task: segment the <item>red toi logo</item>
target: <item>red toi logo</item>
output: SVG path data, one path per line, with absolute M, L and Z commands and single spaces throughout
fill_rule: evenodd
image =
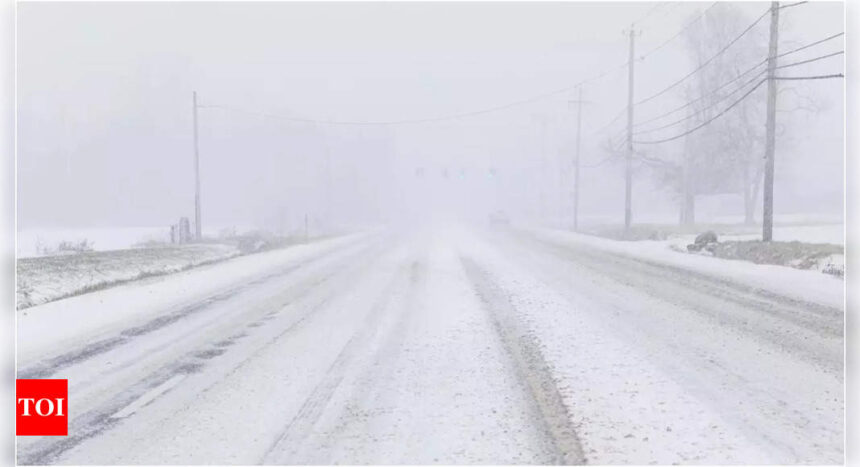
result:
M 68 431 L 68 381 L 64 379 L 16 379 L 16 436 L 66 436 Z

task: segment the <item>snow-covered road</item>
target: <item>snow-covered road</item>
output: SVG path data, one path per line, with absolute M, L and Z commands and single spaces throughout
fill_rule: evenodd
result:
M 18 376 L 69 379 L 69 437 L 18 437 L 18 461 L 23 464 L 206 463 L 226 464 L 413 463 L 841 463 L 843 458 L 843 310 L 837 305 L 841 282 L 828 276 L 810 300 L 713 274 L 535 232 L 446 229 L 406 235 L 378 231 L 248 257 L 34 307 L 19 315 Z M 808 272 L 785 269 L 791 281 Z

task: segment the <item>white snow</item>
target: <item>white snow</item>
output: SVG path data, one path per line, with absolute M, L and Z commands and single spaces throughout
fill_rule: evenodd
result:
M 366 234 L 355 234 L 308 244 L 298 245 L 284 249 L 235 258 L 224 262 L 193 269 L 170 275 L 132 282 L 104 290 L 72 297 L 18 311 L 18 347 L 19 365 L 66 349 L 114 330 L 127 328 L 142 320 L 150 319 L 164 311 L 223 290 L 230 285 L 251 280 L 255 277 L 335 248 L 364 238 Z
M 845 245 L 845 239 L 844 224 L 837 223 L 829 224 L 801 225 L 775 225 L 773 231 L 773 240 L 786 242 L 795 241 L 807 243 Z M 727 228 L 719 234 L 719 240 L 761 240 L 761 232 L 757 229 L 752 229 L 745 227 Z M 694 241 L 696 234 L 688 235 L 673 235 L 670 240 L 673 244 L 684 246 Z
M 230 260 L 165 277 L 150 279 L 19 311 L 18 333 L 19 369 L 160 316 L 238 285 L 245 291 L 155 331 L 134 337 L 119 347 L 61 367 L 56 376 L 70 379 L 70 394 L 79 410 L 113 416 L 114 424 L 62 452 L 60 463 L 239 463 L 557 463 L 547 420 L 523 374 L 547 373 L 573 425 L 588 464 L 705 463 L 836 463 L 842 458 L 842 375 L 837 369 L 842 335 L 816 330 L 817 323 L 799 323 L 759 308 L 761 297 L 739 297 L 721 281 L 741 281 L 770 292 L 841 308 L 839 281 L 818 273 L 675 253 L 660 242 L 620 242 L 544 229 L 529 231 L 543 241 L 570 247 L 571 256 L 540 247 L 509 233 L 478 233 L 455 229 L 409 238 L 362 233 Z M 510 347 L 527 340 L 535 343 L 546 366 L 518 366 Z M 667 283 L 643 288 L 655 266 L 629 271 L 618 255 L 676 268 L 663 270 Z M 468 264 L 475 264 L 513 311 L 504 311 L 487 301 Z M 493 320 L 501 313 L 510 313 L 519 334 L 512 340 L 501 335 Z M 686 285 L 685 270 L 717 278 Z M 20 452 L 33 453 L 40 440 L 19 440 Z M 577 248 L 593 257 L 577 260 Z M 669 295 L 657 293 L 661 287 L 674 287 Z
M 245 310 L 217 320 L 201 316 L 195 332 L 169 346 L 156 347 L 133 360 L 120 353 L 104 354 L 67 370 L 79 404 L 92 404 L 100 397 L 90 381 L 118 381 L 125 365 L 150 367 L 164 359 L 217 339 L 218 333 L 241 334 L 225 354 L 154 399 L 167 382 L 152 387 L 124 406 L 138 409 L 119 420 L 114 428 L 75 446 L 61 457 L 61 463 L 205 463 L 234 464 L 326 462 L 343 463 L 552 463 L 553 448 L 529 402 L 529 395 L 515 373 L 489 318 L 466 279 L 452 244 L 405 245 L 398 243 L 365 250 L 366 262 L 348 262 L 345 256 L 312 271 L 300 270 L 296 273 L 320 285 L 294 289 L 286 307 L 260 308 L 268 317 L 263 326 L 248 326 L 263 296 L 246 296 L 239 306 Z M 283 280 L 286 292 L 302 282 L 292 276 Z M 142 341 L 162 340 L 158 335 L 148 335 Z M 191 323 L 176 326 L 187 330 Z
M 17 308 L 21 309 L 81 293 L 151 276 L 172 273 L 204 264 L 226 259 L 240 254 L 234 246 L 222 244 L 188 244 L 151 247 L 26 258 L 19 258 L 17 262 Z
M 744 261 L 730 260 L 689 254 L 672 250 L 665 241 L 618 241 L 564 231 L 547 229 L 534 229 L 530 231 L 540 238 L 564 244 L 569 243 L 583 245 L 606 251 L 669 265 L 713 276 L 725 280 L 743 284 L 783 295 L 840 309 L 844 308 L 844 282 L 838 278 L 812 270 L 799 270 L 784 266 L 756 264 Z
M 170 242 L 170 229 L 168 225 L 164 227 L 124 227 L 102 228 L 39 228 L 19 230 L 17 234 L 17 254 L 18 258 L 40 256 L 39 248 L 55 249 L 59 243 L 65 241 L 78 242 L 85 240 L 91 242 L 94 250 L 99 251 L 126 249 L 147 241 Z
M 179 384 L 186 376 L 184 375 L 175 375 L 163 383 L 147 392 L 130 404 L 114 414 L 110 417 L 115 419 L 124 418 L 130 416 L 155 399 Z
M 576 425 L 589 464 L 703 463 L 708 464 L 754 463 L 837 462 L 842 457 L 841 430 L 843 404 L 841 376 L 795 358 L 720 323 L 735 312 L 725 309 L 716 323 L 684 309 L 682 305 L 652 297 L 647 290 L 631 288 L 609 276 L 568 266 L 561 260 L 482 242 L 472 239 L 463 253 L 474 258 L 500 286 L 528 330 L 540 341 Z M 722 277 L 731 276 L 760 280 L 763 288 L 785 293 L 781 277 L 785 271 L 799 284 L 802 277 L 818 278 L 821 274 L 806 274 L 786 268 L 759 268 L 747 263 L 735 269 L 708 258 L 676 261 L 662 248 L 635 250 L 635 256 Z M 628 250 L 643 242 L 616 242 L 544 231 L 539 236 L 562 242 L 582 242 L 611 253 L 633 254 Z M 779 328 L 787 325 L 747 309 L 748 328 L 792 333 Z M 803 286 L 798 293 L 808 299 L 821 297 Z M 839 352 L 839 342 L 828 340 L 828 345 Z

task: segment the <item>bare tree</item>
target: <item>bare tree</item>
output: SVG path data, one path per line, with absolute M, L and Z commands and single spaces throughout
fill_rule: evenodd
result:
M 698 196 L 732 193 L 740 195 L 744 202 L 744 217 L 746 222 L 752 222 L 763 171 L 761 158 L 764 127 L 759 122 L 763 121 L 764 101 L 752 95 L 730 111 L 710 123 L 706 127 L 683 138 L 672 153 L 675 164 L 651 166 L 660 181 L 678 194 L 681 225 L 692 225 L 695 220 L 695 203 Z M 676 119 L 679 124 L 664 131 L 683 131 L 710 120 L 757 83 L 756 76 L 758 70 L 748 73 L 749 69 L 762 60 L 766 53 L 766 41 L 761 31 L 754 29 L 745 34 L 727 50 L 723 50 L 750 22 L 736 5 L 722 4 L 709 10 L 701 19 L 697 27 L 689 28 L 682 37 L 691 61 L 699 70 L 682 89 L 680 96 L 687 104 L 686 115 L 677 113 L 667 120 Z

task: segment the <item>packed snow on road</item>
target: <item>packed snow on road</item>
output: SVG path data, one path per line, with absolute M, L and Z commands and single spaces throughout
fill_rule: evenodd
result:
M 528 230 L 482 231 L 451 228 L 419 233 L 364 232 L 232 260 L 29 308 L 18 320 L 19 377 L 68 378 L 72 415 L 69 438 L 19 438 L 19 458 L 24 464 L 221 463 L 600 463 L 838 463 L 843 455 L 843 319 L 841 282 L 821 273 L 669 253 L 677 258 L 635 254 L 579 235 Z

